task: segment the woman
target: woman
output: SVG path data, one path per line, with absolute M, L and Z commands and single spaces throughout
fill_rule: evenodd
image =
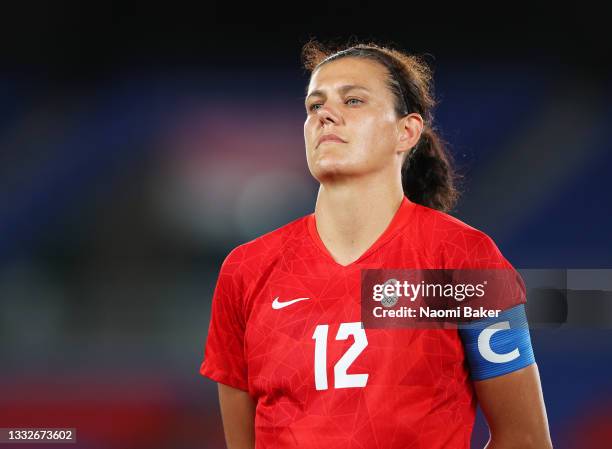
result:
M 360 313 L 360 274 L 362 269 L 399 268 L 439 269 L 456 268 L 512 268 L 487 235 L 446 214 L 458 200 L 449 158 L 433 127 L 429 69 L 418 58 L 375 45 L 357 45 L 334 53 L 323 50 L 317 43 L 308 43 L 302 53 L 311 75 L 305 104 L 307 113 L 304 130 L 308 167 L 320 185 L 314 213 L 234 249 L 222 264 L 215 294 L 202 374 L 218 382 L 221 411 L 228 448 L 406 448 L 469 448 L 477 397 L 492 432 L 487 448 L 551 448 L 538 372 L 529 343 L 528 330 L 516 338 L 516 358 L 490 368 L 473 336 L 446 329 L 363 329 Z M 519 320 L 524 320 L 524 309 L 515 309 Z M 489 338 L 491 354 L 498 355 Z

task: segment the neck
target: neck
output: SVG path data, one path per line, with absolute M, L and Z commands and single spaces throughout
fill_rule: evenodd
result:
M 356 260 L 379 238 L 391 222 L 403 199 L 403 192 L 400 178 L 390 183 L 386 173 L 382 173 L 379 177 L 366 177 L 358 179 L 352 179 L 348 182 L 337 181 L 321 183 L 316 202 L 315 215 L 319 236 L 334 259 L 342 265 L 348 265 Z

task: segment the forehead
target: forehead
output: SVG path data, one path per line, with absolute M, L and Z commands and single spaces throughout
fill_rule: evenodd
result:
M 374 91 L 380 89 L 386 89 L 387 70 L 383 65 L 375 61 L 369 59 L 353 57 L 345 57 L 327 63 L 322 66 L 312 74 L 308 88 L 308 91 L 333 89 L 343 85 L 357 85 L 362 86 Z

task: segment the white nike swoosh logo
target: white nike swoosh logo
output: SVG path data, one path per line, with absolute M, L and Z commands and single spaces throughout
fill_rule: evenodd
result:
M 273 302 L 272 304 L 272 308 L 276 310 L 286 307 L 300 301 L 311 299 L 307 297 L 297 298 L 292 300 L 281 302 L 279 301 L 279 297 L 276 297 Z

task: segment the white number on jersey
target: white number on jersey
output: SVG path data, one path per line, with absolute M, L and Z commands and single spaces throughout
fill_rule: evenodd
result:
M 354 338 L 354 343 L 338 361 L 334 368 L 334 372 L 335 388 L 340 388 L 363 387 L 367 384 L 368 374 L 347 374 L 347 370 L 354 361 L 365 348 L 368 344 L 365 331 L 361 326 L 361 322 L 354 322 L 350 323 L 341 323 L 336 336 L 336 340 L 345 340 L 352 334 Z M 317 390 L 324 390 L 328 388 L 326 359 L 327 353 L 327 338 L 329 325 L 323 324 L 317 326 L 312 338 L 315 339 L 315 358 L 314 363 L 315 385 Z

